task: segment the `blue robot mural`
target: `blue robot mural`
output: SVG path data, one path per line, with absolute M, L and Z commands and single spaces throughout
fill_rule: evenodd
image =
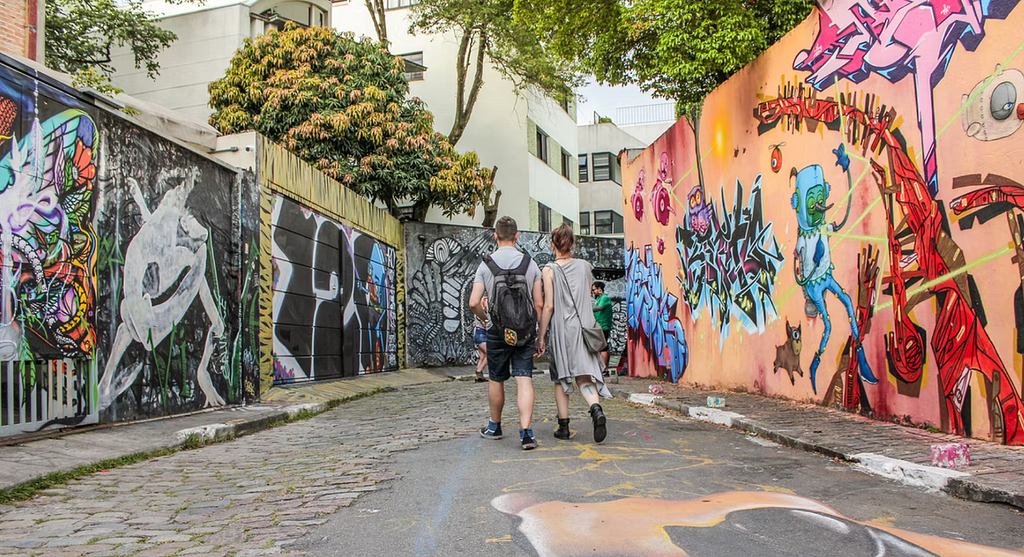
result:
M 825 223 L 825 213 L 834 206 L 826 205 L 830 191 L 830 184 L 825 180 L 822 167 L 818 165 L 810 165 L 799 171 L 793 168 L 790 179 L 795 178 L 795 192 L 792 198 L 792 207 L 796 210 L 799 229 L 794 256 L 794 272 L 796 281 L 802 288 L 807 301 L 806 308 L 809 317 L 821 316 L 825 327 L 818 350 L 814 355 L 809 371 L 812 388 L 816 394 L 816 372 L 830 336 L 832 325 L 825 302 L 825 292 L 830 292 L 843 304 L 849 317 L 861 378 L 872 385 L 878 382 L 866 361 L 862 345 L 856 341 L 859 337 L 854 308 L 851 299 L 834 277 L 828 235 L 837 232 L 847 223 L 851 205 L 847 203 L 846 214 L 840 223 Z M 837 157 L 836 165 L 841 167 L 848 177 L 848 185 L 852 190 L 852 178 L 849 170 L 850 160 L 845 151 L 845 144 L 832 151 Z

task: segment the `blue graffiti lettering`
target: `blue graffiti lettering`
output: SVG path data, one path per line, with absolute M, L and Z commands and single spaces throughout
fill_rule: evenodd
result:
M 660 264 L 653 263 L 652 246 L 646 246 L 642 256 L 640 251 L 631 245 L 627 252 L 627 276 L 626 291 L 629 337 L 637 339 L 656 362 L 660 369 L 670 371 L 672 382 L 678 382 L 687 367 L 688 353 L 684 332 L 680 322 L 675 316 L 678 298 L 665 290 Z

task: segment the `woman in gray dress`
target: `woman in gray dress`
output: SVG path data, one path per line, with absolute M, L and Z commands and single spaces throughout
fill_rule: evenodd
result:
M 602 442 L 607 435 L 606 418 L 600 403 L 600 397 L 612 398 L 602 378 L 603 361 L 600 354 L 589 352 L 582 335 L 583 327 L 596 327 L 597 323 L 589 305 L 591 286 L 593 282 L 592 266 L 589 262 L 573 258 L 571 254 L 575 239 L 571 227 L 563 225 L 552 233 L 552 246 L 557 259 L 543 268 L 544 305 L 539 324 L 538 354 L 550 348 L 551 376 L 554 381 L 558 423 L 554 436 L 560 439 L 569 439 L 569 395 L 574 392 L 574 380 L 588 405 L 594 428 L 595 442 Z M 584 311 L 576 311 L 581 303 Z M 550 327 L 550 335 L 545 337 Z

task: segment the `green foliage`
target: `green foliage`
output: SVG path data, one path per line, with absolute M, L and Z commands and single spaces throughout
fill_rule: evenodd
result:
M 515 20 L 541 37 L 542 42 L 567 60 L 593 74 L 599 82 L 613 84 L 634 84 L 657 96 L 675 100 L 683 104 L 699 103 L 709 93 L 798 24 L 810 13 L 814 3 L 803 0 L 515 0 Z
M 483 82 L 483 70 L 489 64 L 519 89 L 535 88 L 559 101 L 567 101 L 573 99 L 573 87 L 582 84 L 583 76 L 573 65 L 544 46 L 531 29 L 517 22 L 513 16 L 515 0 L 422 0 L 413 6 L 411 31 L 435 34 L 453 33 L 459 42 L 456 64 L 457 73 L 454 92 L 456 104 L 455 117 L 448 139 L 454 144 L 460 139 L 469 121 Z
M 109 78 L 115 71 L 112 61 L 112 53 L 115 48 L 127 47 L 131 49 L 136 69 L 144 68 L 151 79 L 159 73 L 158 54 L 177 38 L 173 32 L 163 30 L 152 21 L 154 14 L 144 11 L 141 0 L 48 0 L 45 7 L 45 62 L 48 67 L 76 76 L 77 85 L 91 86 L 106 94 L 121 92 L 109 83 Z
M 570 99 L 572 95 L 572 87 L 581 83 L 581 76 L 559 57 L 554 55 L 540 43 L 532 30 L 519 24 L 513 17 L 515 0 L 422 0 L 412 8 L 413 15 L 412 30 L 430 33 L 442 33 L 454 31 L 461 37 L 474 31 L 484 38 L 486 55 L 493 66 L 505 77 L 522 87 L 535 86 L 559 101 Z
M 284 32 L 272 31 L 253 40 L 247 40 L 234 57 L 224 77 L 210 84 L 211 105 L 215 110 L 209 122 L 224 134 L 255 130 L 282 145 L 329 176 L 370 199 L 382 202 L 397 216 L 399 203 L 442 207 L 446 214 L 457 214 L 474 207 L 487 187 L 487 174 L 479 169 L 475 154 L 459 155 L 445 138 L 433 131 L 433 117 L 418 99 L 407 99 L 408 89 L 400 59 L 388 53 L 386 44 L 323 28 L 291 28 Z

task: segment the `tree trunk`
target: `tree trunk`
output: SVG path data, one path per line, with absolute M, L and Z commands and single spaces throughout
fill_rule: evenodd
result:
M 364 0 L 371 17 L 378 39 L 382 42 L 387 42 L 387 30 L 386 25 L 384 0 Z
M 460 43 L 457 62 L 456 106 L 455 117 L 452 128 L 448 135 L 448 140 L 453 146 L 457 144 L 467 127 L 481 88 L 483 84 L 483 75 L 488 38 L 486 30 L 481 27 L 466 29 Z M 475 35 L 479 38 L 476 42 L 477 51 L 475 61 L 475 73 L 468 98 L 466 96 L 466 83 L 470 66 L 470 59 Z
M 420 199 L 415 204 L 413 208 L 412 220 L 416 222 L 424 222 L 427 214 L 432 204 L 427 199 Z
M 483 228 L 493 228 L 497 217 L 497 212 L 500 199 L 502 194 L 501 190 L 495 191 L 493 204 L 490 200 L 490 192 L 494 187 L 495 179 L 498 167 L 493 167 L 490 182 L 490 187 L 484 201 L 484 218 L 482 224 Z

